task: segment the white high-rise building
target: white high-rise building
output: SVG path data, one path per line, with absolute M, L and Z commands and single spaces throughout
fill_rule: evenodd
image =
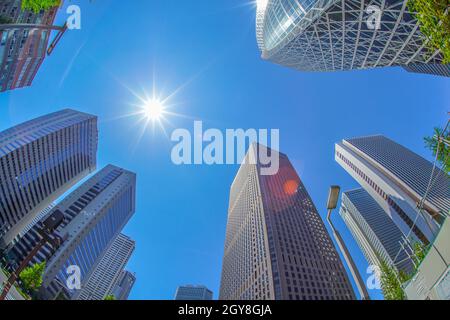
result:
M 91 276 L 80 292 L 77 299 L 80 300 L 103 300 L 109 295 L 114 293 L 115 286 L 119 279 L 135 248 L 135 241 L 131 239 L 127 236 L 122 234 L 119 234 L 107 251 Z
M 335 156 L 336 160 L 370 195 L 392 219 L 405 236 L 409 236 L 426 244 L 431 243 L 439 230 L 441 225 L 450 212 L 450 179 L 448 175 L 437 167 L 433 172 L 433 164 L 399 144 L 381 135 L 377 135 L 344 140 L 336 145 Z M 424 198 L 423 210 L 419 213 L 418 206 Z

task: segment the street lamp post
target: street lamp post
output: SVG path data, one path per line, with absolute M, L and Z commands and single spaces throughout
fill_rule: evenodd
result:
M 337 208 L 337 205 L 340 193 L 340 186 L 332 186 L 330 189 L 327 205 L 328 214 L 327 216 L 327 220 L 333 232 L 334 238 L 338 244 L 340 250 L 344 257 L 346 263 L 349 268 L 358 290 L 363 301 L 364 300 L 370 300 L 370 297 L 364 283 L 348 250 L 339 232 L 335 228 L 331 220 L 331 215 L 333 210 Z
M 10 29 L 36 29 L 49 30 L 64 31 L 65 27 L 65 25 L 61 27 L 61 26 L 48 25 L 42 24 L 37 24 L 17 23 L 19 24 L 16 23 L 12 24 L 0 24 L 0 31 Z
M 6 283 L 0 296 L 0 301 L 5 300 L 8 293 L 18 278 L 21 272 L 26 268 L 29 263 L 33 258 L 46 243 L 50 243 L 55 247 L 59 246 L 63 240 L 58 235 L 54 234 L 59 225 L 63 222 L 64 216 L 62 212 L 57 210 L 43 222 L 43 228 L 38 230 L 42 238 L 36 245 L 33 249 L 21 263 L 17 269 L 12 272 Z

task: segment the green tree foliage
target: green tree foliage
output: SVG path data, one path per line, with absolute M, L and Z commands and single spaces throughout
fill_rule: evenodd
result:
M 450 5 L 450 0 L 409 0 L 408 4 L 410 12 L 414 12 L 419 24 L 421 32 L 429 39 L 430 46 L 441 51 L 444 57 L 444 64 L 450 63 L 450 17 L 448 13 L 448 9 Z
M 381 285 L 383 293 L 385 300 L 405 300 L 406 296 L 402 287 L 402 284 L 408 280 L 408 276 L 403 273 L 397 274 L 397 271 L 392 267 L 386 263 L 387 262 L 382 261 L 380 266 L 381 276 Z
M 434 156 L 438 153 L 437 161 L 442 165 L 443 169 L 446 173 L 450 173 L 450 156 L 449 158 L 450 151 L 450 147 L 443 142 L 439 143 L 437 137 L 442 137 L 447 140 L 450 140 L 450 131 L 448 128 L 444 133 L 444 130 L 440 128 L 435 128 L 435 135 L 431 137 L 427 137 L 424 139 L 427 147 L 432 151 Z
M 416 260 L 417 265 L 419 265 L 422 263 L 426 256 L 428 252 L 428 248 L 426 246 L 419 242 L 416 242 L 413 247 L 414 251 L 414 255 Z
M 108 301 L 112 301 L 116 300 L 115 296 L 113 295 L 110 295 L 106 296 L 104 300 Z
M 61 0 L 22 0 L 22 10 L 29 10 L 38 13 L 42 10 L 47 10 L 55 7 L 59 7 L 61 4 Z
M 381 262 L 380 268 L 381 274 L 381 285 L 384 296 L 386 300 L 405 300 L 406 296 L 404 291 L 402 285 L 408 281 L 413 277 L 417 270 L 414 270 L 412 274 L 408 274 L 402 271 L 398 272 L 395 268 L 386 263 L 383 259 L 379 258 Z M 428 252 L 428 247 L 419 242 L 415 242 L 413 246 L 413 253 L 415 261 L 417 268 L 425 258 Z
M 29 267 L 23 270 L 20 274 L 20 279 L 22 282 L 25 289 L 30 292 L 34 292 L 38 290 L 41 286 L 43 281 L 43 275 L 46 265 L 45 261 L 42 263 L 33 265 L 32 267 Z

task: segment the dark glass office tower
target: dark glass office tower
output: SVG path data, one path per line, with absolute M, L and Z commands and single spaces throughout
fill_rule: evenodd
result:
M 258 152 L 271 153 L 273 158 L 275 151 L 253 144 L 231 187 L 225 248 L 220 293 L 220 300 L 345 300 L 356 299 L 353 290 L 342 263 L 321 219 L 306 189 L 286 155 L 279 153 L 280 168 L 277 174 L 265 176 L 261 174 L 262 163 L 251 164 L 250 158 L 257 159 Z
M 195 300 L 203 300 L 207 301 L 213 299 L 213 292 L 206 287 L 199 285 L 201 286 L 185 285 L 187 286 L 182 286 L 178 287 L 176 292 L 175 299 L 176 300 L 192 301 Z
M 130 294 L 136 281 L 136 275 L 133 273 L 126 270 L 123 270 L 120 275 L 112 291 L 112 293 L 116 299 L 117 300 L 128 300 Z
M 59 245 L 47 243 L 33 258 L 29 264 L 46 262 L 40 296 L 45 299 L 53 299 L 57 297 L 63 297 L 67 299 L 77 299 L 83 289 L 87 289 L 87 283 L 113 242 L 135 212 L 136 177 L 134 173 L 118 167 L 108 165 L 81 185 L 50 211 L 49 216 L 58 211 L 64 215 L 64 220 L 55 233 L 63 242 Z M 8 252 L 11 269 L 15 269 L 27 256 L 42 238 L 38 230 L 42 225 L 42 220 L 24 235 Z M 79 279 L 80 287 L 73 286 L 71 281 L 75 268 L 80 270 Z
M 414 271 L 414 266 L 411 258 L 412 252 L 410 247 L 406 246 L 404 238 L 402 233 L 392 220 L 371 196 L 363 188 L 349 191 L 343 193 L 340 214 L 367 260 L 369 264 L 379 266 L 384 262 L 400 271 L 410 274 Z

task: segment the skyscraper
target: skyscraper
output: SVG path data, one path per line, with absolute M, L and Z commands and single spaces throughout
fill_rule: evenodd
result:
M 40 294 L 43 298 L 52 299 L 58 296 L 63 296 L 68 299 L 76 298 L 84 287 L 99 263 L 101 259 L 133 214 L 135 210 L 136 177 L 134 173 L 125 170 L 114 166 L 108 165 L 71 193 L 48 214 L 50 215 L 57 210 L 64 214 L 64 221 L 58 228 L 56 232 L 63 241 L 57 248 L 48 243 L 35 255 L 30 265 L 47 261 L 43 279 L 43 283 Z M 38 229 L 40 223 L 34 227 L 9 250 L 8 255 L 12 269 L 24 259 L 41 239 Z
M 30 86 L 45 58 L 51 31 L 46 29 L 33 27 L 24 26 L 25 23 L 30 25 L 37 24 L 47 26 L 51 26 L 54 21 L 58 8 L 54 8 L 37 13 L 21 10 L 21 0 L 2 0 L 0 4 L 0 24 L 16 24 L 15 27 L 0 29 L 0 92 L 8 90 Z
M 40 117 L 13 127 L 0 133 L 0 249 L 5 247 L 41 212 L 83 178 L 96 169 L 97 143 L 98 139 L 97 120 L 95 116 L 67 109 Z
M 213 292 L 204 286 L 200 286 L 186 285 L 187 286 L 182 286 L 178 287 L 175 296 L 175 300 L 193 301 L 196 300 L 212 300 L 213 298 Z
M 128 262 L 135 248 L 135 242 L 127 236 L 119 234 L 107 251 L 83 288 L 78 296 L 77 300 L 104 300 L 108 295 L 113 294 L 114 287 L 122 273 L 124 268 Z
M 445 65 L 441 64 L 417 64 L 415 65 L 409 65 L 404 67 L 405 70 L 412 73 L 418 73 L 434 75 L 442 75 L 448 77 L 450 77 L 450 64 Z
M 219 299 L 224 300 L 348 300 L 356 298 L 343 265 L 326 229 L 306 189 L 286 155 L 254 144 L 250 149 L 231 187 L 220 293 Z M 258 161 L 249 161 L 253 159 L 259 159 L 260 152 L 279 156 L 280 169 L 276 175 L 262 175 L 260 170 L 264 166 Z
M 136 275 L 128 271 L 124 270 L 122 270 L 116 283 L 111 293 L 116 299 L 117 300 L 128 300 L 129 295 L 136 281 Z
M 411 66 L 410 70 L 420 71 L 423 64 L 438 65 L 442 63 L 442 54 L 437 50 L 430 52 L 426 45 L 426 39 L 422 33 L 416 20 L 408 11 L 407 0 L 257 0 L 257 40 L 263 58 L 278 64 L 304 71 L 333 71 L 372 68 L 390 66 Z M 448 69 L 434 68 L 429 70 L 438 75 L 448 76 Z
M 402 233 L 390 218 L 372 197 L 363 189 L 357 189 L 343 193 L 342 198 L 342 205 L 340 210 L 340 214 L 366 258 L 370 265 L 380 266 L 384 262 L 400 271 L 410 274 L 413 270 L 413 264 L 410 258 L 412 252 L 408 246 L 402 247 L 405 243 Z
M 19 234 L 19 238 L 23 237 L 26 233 L 34 227 L 37 223 L 45 218 L 55 206 L 55 205 L 53 202 L 52 204 L 41 212 L 31 221 L 29 225 L 28 225 L 24 228 L 22 230 Z
M 450 213 L 450 179 L 447 174 L 438 168 L 434 170 L 431 163 L 399 144 L 381 135 L 342 140 L 344 141 L 336 145 L 336 161 L 361 185 L 392 219 L 405 236 L 410 236 L 427 244 L 432 242 L 444 218 Z M 422 215 L 417 208 L 423 199 L 425 195 L 426 200 L 424 201 Z

